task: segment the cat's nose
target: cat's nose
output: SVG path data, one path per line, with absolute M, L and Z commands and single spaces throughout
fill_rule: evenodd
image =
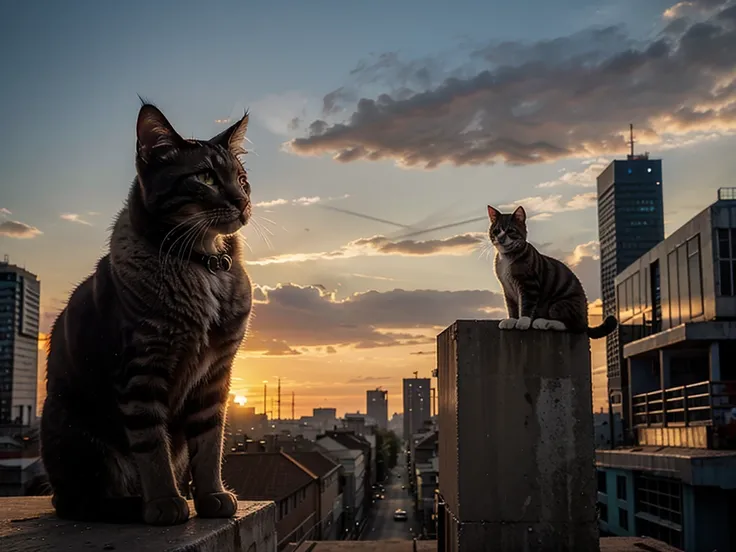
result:
M 241 213 L 245 212 L 249 204 L 249 200 L 247 197 L 243 196 L 244 197 L 237 198 L 234 203 L 236 207 Z

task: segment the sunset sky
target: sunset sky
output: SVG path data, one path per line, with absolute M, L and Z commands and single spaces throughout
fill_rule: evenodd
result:
M 235 365 L 233 389 L 262 411 L 262 381 L 281 377 L 283 394 L 296 393 L 297 416 L 317 406 L 335 406 L 339 412 L 365 410 L 365 389 L 381 386 L 389 390 L 389 413 L 401 411 L 400 380 L 416 371 L 427 378 L 435 365 L 434 336 L 456 318 L 502 317 L 501 302 L 487 249 L 487 220 L 425 233 L 419 231 L 485 215 L 487 203 L 506 210 L 522 203 L 529 214 L 530 239 L 545 252 L 566 260 L 579 274 L 591 301 L 600 296 L 594 178 L 610 159 L 626 155 L 629 123 L 636 125 L 637 147 L 663 160 L 667 234 L 715 200 L 718 187 L 736 185 L 736 6 L 733 1 L 575 0 L 342 2 L 128 1 L 0 2 L 0 131 L 0 251 L 41 277 L 44 333 L 74 286 L 88 275 L 107 247 L 108 229 L 134 177 L 134 131 L 140 95 L 156 103 L 182 135 L 210 138 L 247 107 L 252 112 L 247 163 L 256 219 L 247 229 L 249 272 L 257 288 L 253 331 Z M 334 208 L 358 212 L 385 222 L 349 215 Z

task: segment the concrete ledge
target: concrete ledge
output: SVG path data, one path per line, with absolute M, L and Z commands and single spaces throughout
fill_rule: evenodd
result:
M 14 497 L 0 499 L 0 549 L 4 552 L 106 551 L 165 552 L 276 552 L 276 508 L 273 502 L 240 502 L 236 518 L 222 520 L 202 519 L 195 517 L 182 525 L 170 527 L 154 527 L 145 525 L 82 523 L 60 520 L 55 516 L 49 497 Z M 194 513 L 193 503 L 189 506 Z

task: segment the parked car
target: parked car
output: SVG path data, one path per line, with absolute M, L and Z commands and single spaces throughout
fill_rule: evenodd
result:
M 408 515 L 406 511 L 402 509 L 397 509 L 394 513 L 394 521 L 407 521 L 408 519 Z

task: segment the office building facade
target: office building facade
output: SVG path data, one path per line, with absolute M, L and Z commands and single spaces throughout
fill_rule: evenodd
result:
M 408 441 L 412 435 L 419 432 L 427 421 L 431 421 L 430 382 L 432 381 L 428 378 L 407 378 L 403 380 L 403 396 L 404 418 L 403 422 L 404 428 L 404 439 Z
M 628 375 L 628 412 L 633 442 L 631 447 L 597 451 L 600 521 L 604 534 L 650 536 L 687 551 L 733 550 L 736 546 L 736 421 L 736 188 L 719 190 L 719 199 L 621 272 L 616 279 L 617 313 L 622 328 L 632 340 L 623 345 L 624 370 Z
M 35 421 L 37 408 L 38 343 L 40 315 L 40 282 L 36 276 L 22 268 L 11 264 L 7 256 L 0 263 L 0 423 L 30 425 Z
M 597 179 L 599 233 L 601 272 L 601 288 L 604 316 L 616 315 L 616 299 L 615 278 L 628 266 L 664 239 L 664 225 L 661 160 L 650 159 L 648 155 L 632 155 L 625 160 L 613 160 Z M 609 397 L 614 412 L 623 415 L 627 409 L 626 401 L 627 375 L 623 368 L 622 345 L 629 340 L 625 329 L 618 329 L 606 338 L 606 355 Z
M 379 428 L 386 430 L 388 427 L 388 391 L 380 389 L 367 390 L 367 409 L 366 407 L 367 415 L 375 420 Z

